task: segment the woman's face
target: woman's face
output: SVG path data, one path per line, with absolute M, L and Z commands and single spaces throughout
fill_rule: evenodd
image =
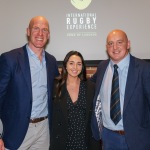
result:
M 69 59 L 66 65 L 66 69 L 68 73 L 68 77 L 78 77 L 79 73 L 80 74 L 82 70 L 82 61 L 80 57 L 75 55 L 72 55 Z

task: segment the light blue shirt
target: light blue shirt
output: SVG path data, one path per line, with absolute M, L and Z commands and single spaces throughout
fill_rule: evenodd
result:
M 114 69 L 113 65 L 115 64 L 110 60 L 109 64 L 106 70 L 102 84 L 100 91 L 100 93 L 99 97 L 101 101 L 102 107 L 102 112 L 103 126 L 111 130 L 123 130 L 123 112 L 124 100 L 125 90 L 127 78 L 128 71 L 130 58 L 130 54 L 129 53 L 126 57 L 117 64 L 118 66 L 119 82 L 120 98 L 121 110 L 121 114 L 122 118 L 117 125 L 114 124 L 110 117 L 110 103 L 112 80 Z
M 45 56 L 45 52 L 43 49 L 42 58 L 42 63 L 39 59 L 34 52 L 30 49 L 28 45 L 26 45 L 28 55 L 29 59 L 30 69 L 31 74 L 32 90 L 32 108 L 31 117 L 32 119 L 47 116 L 48 114 L 48 102 L 47 85 L 47 78 L 46 63 Z

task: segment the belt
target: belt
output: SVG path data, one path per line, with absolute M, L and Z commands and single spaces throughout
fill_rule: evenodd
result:
M 110 130 L 116 133 L 121 135 L 125 135 L 125 131 L 123 130 Z
M 125 131 L 123 130 L 113 130 L 103 127 L 104 128 L 107 130 L 112 131 L 110 132 L 114 132 L 121 135 L 125 135 Z
M 46 117 L 34 118 L 36 119 L 30 119 L 30 123 L 37 123 L 42 121 L 48 118 L 48 116 L 44 116 Z

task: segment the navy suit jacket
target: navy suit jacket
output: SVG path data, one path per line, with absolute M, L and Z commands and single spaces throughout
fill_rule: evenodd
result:
M 125 91 L 124 103 L 123 114 L 123 122 L 125 133 L 125 137 L 130 150 L 150 150 L 150 65 L 149 63 L 139 59 L 132 56 L 130 58 L 129 68 L 127 77 L 127 81 Z M 109 60 L 107 60 L 100 62 L 100 63 L 95 74 L 91 79 L 92 81 L 96 82 L 96 93 L 94 99 L 94 107 L 96 104 L 97 96 L 98 96 L 103 79 L 106 69 L 109 63 Z M 93 136 L 98 140 L 100 139 L 99 134 L 96 118 L 94 113 L 92 119 L 92 128 Z
M 32 103 L 32 90 L 31 79 L 29 63 L 28 56 L 26 48 L 26 46 L 23 46 L 23 47 L 4 53 L 0 56 L 0 117 L 2 121 L 3 125 L 3 140 L 6 148 L 13 150 L 16 150 L 21 144 L 26 134 L 29 125 L 31 113 Z M 53 86 L 54 78 L 59 74 L 58 71 L 56 60 L 53 56 L 45 52 L 46 63 L 47 71 L 47 77 L 48 99 L 48 112 L 49 124 L 51 127 L 51 123 L 52 97 L 52 90 Z

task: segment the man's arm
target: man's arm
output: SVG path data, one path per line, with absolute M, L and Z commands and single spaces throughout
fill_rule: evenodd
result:
M 90 78 L 90 82 L 91 81 L 95 83 L 96 83 L 97 74 L 97 70 L 96 73 Z
M 2 54 L 0 57 L 0 119 L 2 114 L 3 101 L 7 90 L 7 86 L 9 82 L 10 78 L 10 66 L 9 68 L 8 63 L 5 57 L 6 56 Z M 2 134 L 0 134 L 0 150 L 4 150 L 5 149 L 4 144 L 2 137 Z M 1 133 L 2 133 L 2 129 L 0 132 Z

